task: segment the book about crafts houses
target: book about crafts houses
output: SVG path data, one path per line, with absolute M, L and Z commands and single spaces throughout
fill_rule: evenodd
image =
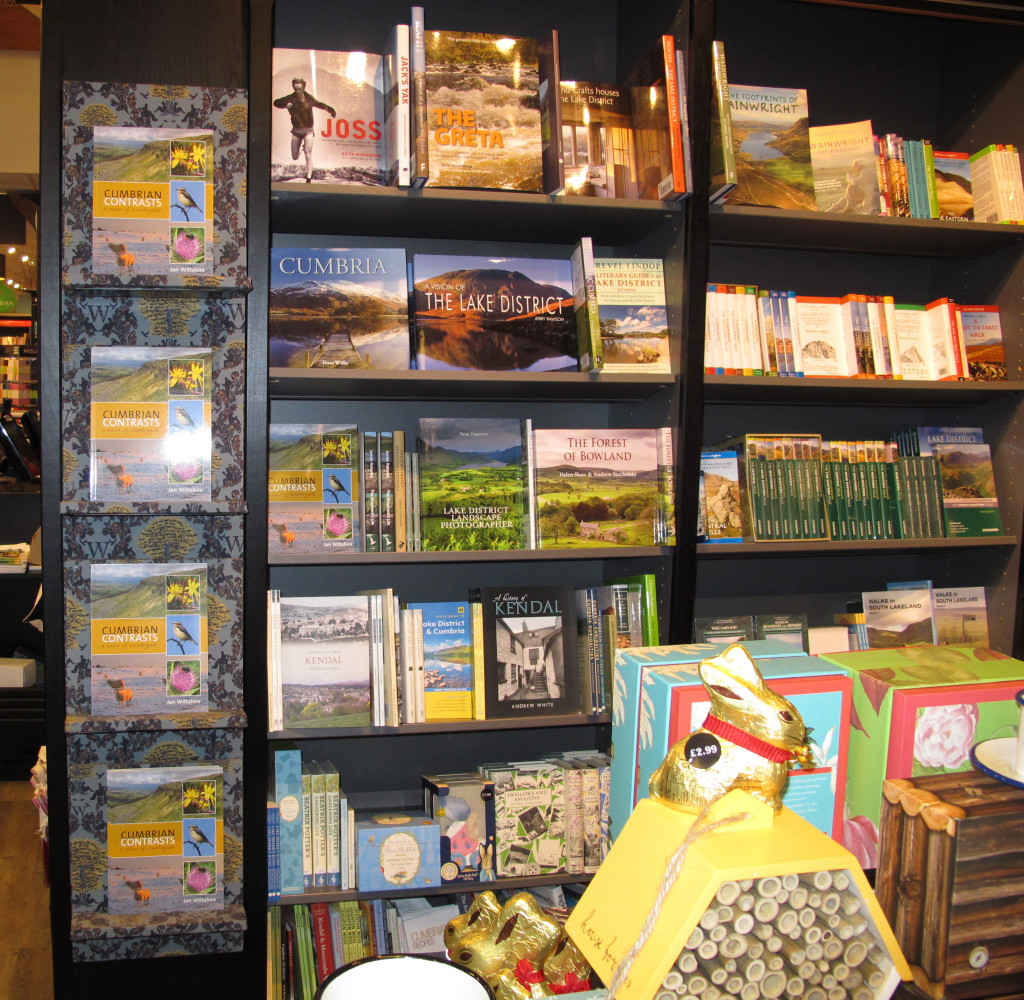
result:
M 522 421 L 514 418 L 420 418 L 419 427 L 421 542 L 422 551 L 456 551 L 522 549 L 530 547 L 528 473 Z
M 736 84 L 730 82 L 728 87 L 733 146 L 737 176 L 736 186 L 728 195 L 728 203 L 793 209 L 814 210 L 816 206 L 808 134 L 808 105 L 806 89 Z
M 414 90 L 413 101 L 425 100 L 425 114 L 418 115 L 421 127 L 425 128 L 428 172 L 425 183 L 440 187 L 497 189 L 533 192 L 544 191 L 543 148 L 540 101 L 540 65 L 537 39 L 532 38 L 428 28 L 423 34 L 424 84 L 422 98 Z
M 357 426 L 350 424 L 270 424 L 268 436 L 268 549 L 270 555 L 362 551 L 363 535 L 361 514 L 360 445 Z
M 573 588 L 555 585 L 529 585 L 509 588 L 482 588 L 480 594 L 483 616 L 486 718 L 490 719 L 575 714 L 580 711 L 577 650 L 577 628 L 575 594 Z
M 162 347 L 100 346 L 90 349 L 90 499 L 98 501 L 211 500 L 212 422 L 212 349 L 201 347 Z
M 272 248 L 268 327 L 269 367 L 404 370 L 410 367 L 407 261 L 402 248 L 287 248 Z
M 197 763 L 173 767 L 108 768 L 106 775 L 106 865 L 107 913 L 120 916 L 137 915 L 143 910 L 151 914 L 220 910 L 224 909 L 224 769 L 215 763 Z
M 659 501 L 658 433 L 657 429 L 536 429 L 533 436 L 537 507 L 538 540 L 540 548 L 590 548 L 608 546 L 645 546 L 654 545 L 654 527 Z
M 367 596 L 281 596 L 281 625 L 280 683 L 284 729 L 351 727 L 371 725 L 372 698 L 370 600 Z
M 185 711 L 207 711 L 209 696 L 207 568 L 206 563 L 109 563 L 90 565 L 90 710 L 92 715 L 152 715 Z
M 417 368 L 421 370 L 546 371 L 574 371 L 578 369 L 577 341 L 571 264 L 568 259 L 415 254 L 413 258 L 413 299 Z
M 370 52 L 274 48 L 273 55 L 271 126 L 271 182 L 385 185 L 387 180 L 384 134 L 385 106 L 383 56 Z
M 214 133 L 208 129 L 145 128 L 121 126 L 96 126 L 93 130 L 92 235 L 92 268 L 95 275 L 116 275 L 126 279 L 136 275 L 197 276 L 213 275 L 213 221 Z
M 637 198 L 637 187 L 629 88 L 602 81 L 560 81 L 563 155 L 565 193 L 576 196 L 610 198 Z

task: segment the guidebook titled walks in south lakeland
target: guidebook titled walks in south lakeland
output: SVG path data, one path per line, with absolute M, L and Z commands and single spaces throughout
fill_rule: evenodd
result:
M 107 887 L 108 913 L 123 915 L 145 913 L 183 913 L 198 909 L 219 910 L 224 909 L 224 770 L 216 764 L 198 763 L 179 767 L 109 768 L 106 783 Z
M 153 128 L 100 126 L 93 128 L 94 171 L 92 193 L 92 267 L 94 273 L 130 277 L 134 275 L 213 275 L 213 221 L 214 133 L 208 129 Z
M 91 714 L 96 715 L 147 715 L 187 711 L 207 711 L 208 701 L 208 630 L 207 567 L 205 563 L 92 563 L 90 570 L 91 619 L 90 636 Z
M 200 347 L 145 347 L 101 346 L 91 348 L 90 457 L 90 499 L 100 501 L 210 500 L 211 496 L 212 349 Z
M 269 428 L 268 481 L 268 549 L 271 554 L 298 554 L 363 551 L 360 480 L 361 453 L 357 426 L 350 424 L 271 424 Z

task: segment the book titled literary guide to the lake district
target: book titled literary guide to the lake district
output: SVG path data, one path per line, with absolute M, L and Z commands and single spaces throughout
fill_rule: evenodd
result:
M 90 496 L 91 500 L 178 501 L 211 500 L 212 418 L 212 349 L 200 347 L 161 347 L 101 346 L 91 348 L 90 459 Z

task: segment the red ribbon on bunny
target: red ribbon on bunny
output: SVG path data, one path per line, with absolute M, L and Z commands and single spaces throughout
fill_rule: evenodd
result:
M 775 763 L 785 763 L 791 759 L 793 755 L 791 751 L 779 748 L 709 713 L 703 724 L 704 729 L 718 736 L 744 748 L 761 757 Z

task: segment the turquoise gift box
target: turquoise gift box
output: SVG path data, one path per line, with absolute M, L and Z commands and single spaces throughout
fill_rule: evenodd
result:
M 440 868 L 440 828 L 438 822 L 421 812 L 379 810 L 356 815 L 355 829 L 357 876 L 357 887 L 360 892 L 436 887 L 441 883 Z
M 675 646 L 626 648 L 616 651 L 614 681 L 610 818 L 613 839 L 620 832 L 637 801 L 648 796 L 648 781 L 674 743 L 701 728 L 711 705 L 698 673 L 699 662 L 723 651 L 728 644 L 696 643 Z M 784 804 L 827 835 L 837 837 L 842 823 L 852 691 L 852 683 L 845 670 L 816 656 L 794 655 L 794 646 L 779 639 L 748 640 L 740 643 L 755 660 L 767 684 L 795 704 L 809 730 L 816 766 L 792 769 L 782 796 Z

